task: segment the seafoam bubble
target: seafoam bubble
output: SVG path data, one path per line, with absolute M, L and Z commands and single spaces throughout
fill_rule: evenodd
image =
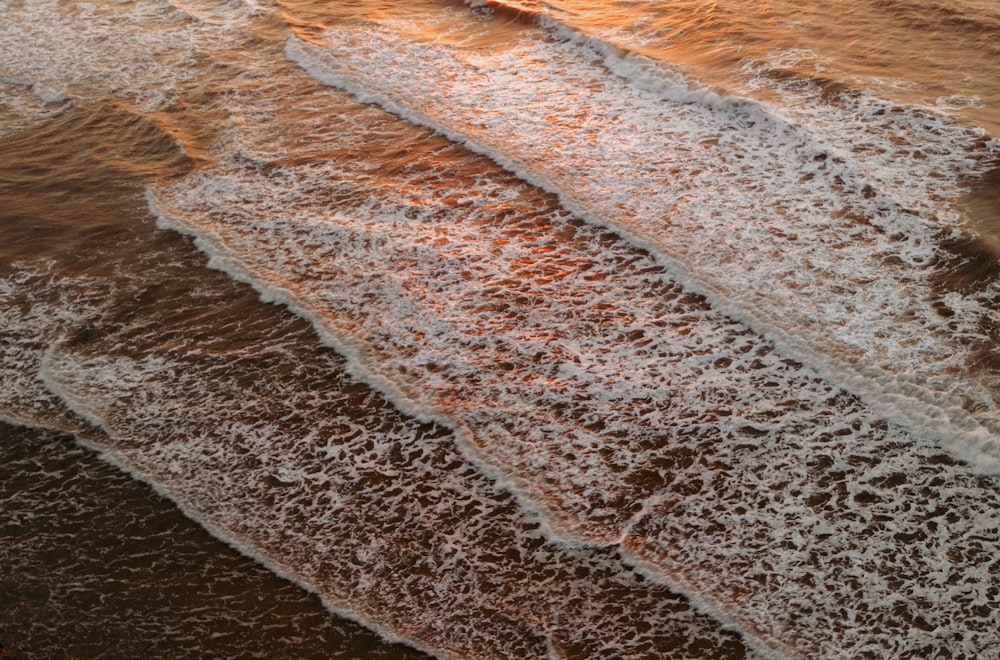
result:
M 746 632 L 762 649 L 915 652 L 954 644 L 972 654 L 993 644 L 977 600 L 954 599 L 955 589 L 940 581 L 939 554 L 970 557 L 993 544 L 995 486 L 910 437 L 672 283 L 649 255 L 572 218 L 542 196 L 493 171 L 485 161 L 471 167 L 460 151 L 382 119 L 373 134 L 338 111 L 334 125 L 347 129 L 323 133 L 330 160 L 319 158 L 324 146 L 313 143 L 308 161 L 293 164 L 266 144 L 275 129 L 250 105 L 247 113 L 265 123 L 245 126 L 235 144 L 265 160 L 265 166 L 235 159 L 213 171 L 155 190 L 151 196 L 163 224 L 195 234 L 217 264 L 301 313 L 353 360 L 355 371 L 393 396 L 399 407 L 449 421 L 472 450 L 470 458 L 500 472 L 528 509 L 541 508 L 553 528 L 601 544 L 620 545 L 652 576 L 685 591 L 708 612 Z M 323 124 L 322 112 L 282 126 L 281 142 L 292 145 Z M 915 616 L 930 625 L 940 614 L 969 623 L 938 636 L 914 626 Z M 957 510 L 950 518 L 916 505 L 936 492 Z M 868 583 L 846 573 L 831 558 L 862 557 Z M 940 551 L 933 557 L 899 550 L 914 538 L 925 538 Z M 988 595 L 992 578 L 977 572 L 962 588 Z M 381 139 L 388 139 L 403 167 L 379 160 Z M 899 606 L 885 607 L 887 589 L 903 594 Z M 851 627 L 839 623 L 840 611 L 850 611 Z M 455 187 L 456 172 L 474 172 Z M 729 565 L 740 565 L 739 579 L 726 572 Z M 700 551 L 714 558 L 699 564 Z
M 952 110 L 961 110 L 966 108 L 982 106 L 982 99 L 978 97 L 974 96 L 950 95 L 952 96 L 940 97 L 935 100 L 935 106 L 940 109 L 947 111 Z
M 316 344 L 313 333 L 299 319 L 271 308 L 248 319 L 243 308 L 227 309 L 204 284 L 196 295 L 184 295 L 185 319 L 164 322 L 161 311 L 179 301 L 160 299 L 156 309 L 132 314 L 130 324 L 62 345 L 47 358 L 46 384 L 77 409 L 86 410 L 110 434 L 104 449 L 117 464 L 152 483 L 215 534 L 282 574 L 319 593 L 331 609 L 444 657 L 541 657 L 550 651 L 561 656 L 743 657 L 743 645 L 671 592 L 625 568 L 615 551 L 565 547 L 551 542 L 505 493 L 462 457 L 447 430 L 400 416 L 379 395 L 346 375 L 342 358 Z M 212 345 L 199 338 L 211 333 Z
M 63 111 L 71 106 L 73 100 L 58 93 L 40 93 L 34 87 L 11 80 L 0 79 L 0 135 L 12 134 L 35 125 Z
M 97 297 L 109 305 L 78 316 L 72 299 L 51 308 L 28 306 L 49 320 L 65 313 L 72 317 L 49 334 L 26 322 L 23 373 L 34 390 L 12 383 L 11 391 L 67 407 L 108 433 L 90 440 L 116 466 L 150 483 L 208 529 L 280 573 L 321 594 L 330 608 L 362 621 L 390 637 L 456 657 L 614 656 L 742 657 L 746 651 L 735 635 L 692 609 L 682 597 L 624 567 L 616 551 L 568 547 L 545 538 L 538 520 L 520 510 L 513 498 L 462 456 L 449 432 L 402 416 L 369 388 L 346 375 L 342 359 L 317 345 L 316 337 L 301 320 L 268 307 L 244 305 L 219 274 L 202 273 L 176 254 L 162 255 L 133 236 L 125 263 L 103 264 L 122 286 Z M 244 94 L 267 101 L 238 114 L 247 118 L 276 103 L 272 95 L 288 91 L 247 74 L 231 87 L 235 103 Z M 295 72 L 292 84 L 299 89 L 312 85 L 326 100 L 333 96 L 285 61 L 271 68 L 246 65 L 249 74 Z M 220 139 L 219 152 L 254 168 L 243 155 L 253 139 L 229 139 L 239 128 Z M 12 280 L 8 302 L 16 310 L 28 280 Z M 321 119 L 331 106 L 325 105 L 307 116 Z M 303 153 L 277 154 L 295 163 Z M 276 155 L 258 144 L 257 157 Z M 304 193 L 319 183 L 305 180 Z M 302 134 L 287 137 L 305 145 Z M 230 144 L 245 151 L 227 154 Z M 201 41 L 201 53 L 215 53 Z
M 856 157 L 821 120 L 803 127 L 754 102 L 710 97 L 668 80 L 659 87 L 634 77 L 638 59 L 609 54 L 599 66 L 589 48 L 529 35 L 489 52 L 420 41 L 407 23 L 358 30 L 347 23 L 330 30 L 326 48 L 290 40 L 287 52 L 317 79 L 343 88 L 485 153 L 527 180 L 559 194 L 563 205 L 580 217 L 614 228 L 651 252 L 685 286 L 706 296 L 713 306 L 775 341 L 786 355 L 811 365 L 826 377 L 861 396 L 882 415 L 988 469 L 997 468 L 996 405 L 990 393 L 991 372 L 973 370 L 966 338 L 958 339 L 931 302 L 937 294 L 929 275 L 939 256 L 948 200 L 958 195 L 957 172 L 975 172 L 989 152 L 974 133 L 916 111 L 884 121 L 907 129 L 901 134 L 936 138 L 925 143 L 866 153 L 863 141 Z M 910 147 L 913 162 L 928 160 L 915 178 L 887 167 Z M 400 58 L 410 63 L 405 73 L 389 61 Z
M 196 235 L 217 266 L 296 310 L 351 359 L 355 372 L 390 395 L 398 407 L 454 426 L 473 460 L 521 496 L 521 507 L 542 512 L 552 532 L 613 548 L 620 545 L 647 574 L 688 594 L 703 610 L 742 631 L 764 653 L 884 649 L 903 654 L 954 643 L 971 653 L 993 644 L 981 612 L 939 582 L 938 557 L 900 551 L 912 534 L 959 558 L 994 545 L 996 482 L 978 477 L 876 417 L 856 399 L 839 391 L 672 283 L 651 257 L 611 234 L 577 221 L 540 193 L 443 142 L 415 134 L 384 119 L 366 136 L 362 123 L 329 135 L 328 149 L 355 147 L 335 160 L 261 168 L 236 161 L 150 192 L 162 224 Z M 955 516 L 930 524 L 923 502 L 930 482 L 962 497 L 940 501 L 955 504 Z M 912 626 L 914 615 L 928 622 L 945 616 L 970 622 L 940 638 Z M 862 557 L 870 590 L 829 557 Z M 993 588 L 992 579 L 980 571 L 964 585 L 983 595 Z M 407 167 L 377 162 L 386 139 Z M 313 123 L 284 126 L 283 140 L 313 133 Z M 903 592 L 904 607 L 884 608 L 887 588 Z M 273 134 L 266 126 L 243 133 L 249 146 Z M 456 186 L 456 172 L 472 173 Z
M 25 3 L 13 3 L 3 10 L 5 19 L 0 27 L 0 78 L 20 81 L 31 86 L 43 101 L 54 102 L 65 96 L 85 95 L 92 99 L 118 95 L 134 101 L 141 110 L 151 112 L 170 104 L 174 99 L 171 87 L 191 69 L 193 53 L 190 42 L 190 26 L 167 2 L 105 3 L 63 3 L 52 0 L 35 0 Z
M 43 264 L 16 266 L 8 270 L 0 281 L 0 315 L 4 320 L 3 340 L 0 344 L 0 419 L 17 424 L 79 432 L 88 431 L 85 422 L 67 409 L 64 403 L 44 386 L 41 373 L 45 352 L 48 347 L 86 323 L 98 318 L 105 309 L 111 286 L 97 279 L 64 277 Z
M 254 61 L 251 80 L 232 95 L 235 120 L 212 167 L 157 188 L 149 195 L 163 224 L 195 235 L 215 264 L 297 310 L 351 358 L 350 364 L 319 348 L 304 324 L 285 314 L 280 321 L 201 292 L 179 291 L 170 327 L 159 295 L 156 309 L 55 344 L 42 366 L 43 384 L 111 434 L 106 446 L 123 466 L 155 483 L 209 529 L 325 597 L 331 607 L 421 645 L 461 656 L 740 655 L 742 647 L 661 585 L 671 584 L 766 653 L 928 655 L 944 650 L 980 656 L 998 644 L 987 600 L 996 594 L 996 485 L 913 439 L 676 283 L 684 264 L 630 243 L 572 217 L 551 198 L 423 130 L 310 88 L 308 108 L 295 107 L 310 81 Z M 783 225 L 734 225 L 725 218 L 745 199 L 733 191 L 755 190 L 756 217 L 808 209 L 767 207 L 771 185 L 752 167 L 713 171 L 739 142 L 718 123 L 719 111 L 768 147 L 743 155 L 810 156 L 812 176 L 829 182 L 852 172 L 793 129 L 741 104 L 703 94 L 669 106 L 671 90 L 650 84 L 651 102 L 691 121 L 671 134 L 682 147 L 665 171 L 663 143 L 644 144 L 656 114 L 597 66 L 580 69 L 575 47 L 545 43 L 497 56 L 469 53 L 466 62 L 496 90 L 513 90 L 515 69 L 525 84 L 524 108 L 542 108 L 538 117 L 509 116 L 460 94 L 485 136 L 517 137 L 529 125 L 542 145 L 518 143 L 537 171 L 524 173 L 564 193 L 564 204 L 599 222 L 595 206 L 617 217 L 678 221 L 701 205 L 719 215 L 687 217 L 696 240 L 683 255 L 740 278 L 745 254 L 780 264 L 775 281 L 809 292 L 818 274 L 849 282 L 870 257 L 813 252 L 807 269 L 785 255 L 802 237 Z M 465 74 L 442 82 L 436 74 L 462 72 L 447 49 L 434 49 L 435 67 L 416 46 L 413 61 L 437 88 L 398 102 L 426 103 L 436 114 L 409 115 L 427 123 L 444 116 Z M 576 200 L 587 180 L 555 167 L 571 156 L 587 166 L 589 155 L 609 154 L 610 171 L 637 173 L 631 199 L 599 188 Z M 902 223 L 905 251 L 879 247 L 913 263 L 927 253 L 927 218 L 894 216 L 878 220 Z M 861 350 L 886 327 L 874 314 L 836 330 L 835 341 Z M 387 53 L 366 63 L 365 35 L 351 35 L 359 56 L 344 65 L 393 67 L 399 45 L 389 32 L 373 44 Z M 823 230 L 831 217 L 804 215 L 803 225 L 835 246 L 880 235 L 865 225 L 853 235 Z M 539 107 L 531 97 L 560 71 L 580 74 L 572 93 Z M 453 425 L 456 433 L 404 417 L 371 389 L 344 374 L 349 368 L 392 396 L 400 408 Z M 589 124 L 589 92 L 602 92 L 621 119 L 617 124 Z M 894 294 L 888 281 L 847 291 L 862 309 Z M 713 192 L 730 173 L 732 198 L 708 199 L 681 179 L 698 180 Z M 288 51 L 314 68 L 330 64 L 321 55 L 292 44 Z M 820 312 L 838 318 L 840 299 L 819 299 Z M 639 566 L 652 581 L 624 568 L 622 554 Z M 550 126 L 581 143 L 551 141 Z M 583 542 L 553 542 L 552 531 Z M 539 58 L 524 67 L 524 51 Z

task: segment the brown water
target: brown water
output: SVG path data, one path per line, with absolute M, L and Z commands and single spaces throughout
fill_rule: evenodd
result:
M 402 658 L 423 656 L 412 648 L 389 644 L 359 624 L 332 616 L 319 599 L 209 535 L 168 500 L 64 435 L 1 424 L 0 437 L 3 524 L 0 528 L 0 598 L 5 604 L 0 630 L 10 658 L 129 658 L 186 655 L 201 657 Z M 49 295 L 4 301 L 26 310 L 65 303 L 69 290 L 38 282 L 56 276 L 70 280 L 92 278 L 101 283 L 90 302 L 124 320 L 152 314 L 161 323 L 191 310 L 168 305 L 193 287 L 217 291 L 217 302 L 231 306 L 230 315 L 258 314 L 264 324 L 291 324 L 308 335 L 305 325 L 276 308 L 259 303 L 253 294 L 209 269 L 187 240 L 153 229 L 141 188 L 151 180 L 190 171 L 191 165 L 168 136 L 151 122 L 111 107 L 100 107 L 91 113 L 72 108 L 36 129 L 6 136 L 0 190 L 4 275 L 42 263 L 34 282 Z M 49 397 L 37 397 L 37 383 L 23 384 L 8 394 L 6 415 L 74 430 L 86 442 L 101 442 L 103 435 Z M 50 318 L 48 332 L 87 332 L 86 327 L 65 327 Z M 9 352 L 17 338 L 7 329 L 4 345 Z M 212 329 L 217 338 L 225 326 L 224 317 Z
M 10 658 L 140 658 L 187 656 L 210 658 L 294 657 L 299 658 L 415 658 L 423 656 L 408 647 L 389 645 L 358 624 L 331 616 L 317 597 L 280 578 L 237 551 L 213 539 L 162 497 L 81 447 L 69 436 L 0 425 L 0 497 L 5 517 L 0 536 L 0 598 L 4 602 L 3 637 Z
M 6 330 L 6 358 L 21 368 L 7 375 L 6 414 L 15 419 L 46 423 L 75 432 L 80 440 L 110 450 L 116 463 L 159 485 L 175 470 L 175 458 L 142 459 L 134 450 L 170 451 L 172 434 L 190 443 L 208 460 L 181 498 L 187 514 L 256 554 L 264 550 L 268 565 L 301 580 L 303 569 L 320 571 L 307 576 L 337 608 L 346 603 L 372 621 L 392 621 L 394 631 L 439 625 L 443 610 L 420 588 L 411 596 L 399 593 L 393 579 L 425 579 L 424 554 L 442 546 L 442 535 L 472 524 L 478 560 L 503 586 L 454 570 L 462 591 L 481 590 L 514 603 L 530 594 L 541 616 L 554 617 L 566 653 L 585 654 L 607 642 L 591 640 L 597 621 L 627 620 L 634 608 L 674 620 L 641 641 L 648 652 L 742 656 L 743 646 L 711 621 L 693 614 L 682 598 L 625 572 L 609 553 L 577 552 L 550 545 L 514 506 L 455 453 L 454 442 L 443 429 L 405 419 L 373 391 L 346 374 L 342 358 L 320 344 L 309 324 L 279 307 L 260 303 L 255 292 L 208 268 L 189 240 L 154 228 L 139 186 L 150 180 L 165 183 L 192 170 L 160 126 L 119 110 L 93 117 L 72 107 L 35 130 L 10 134 L 4 181 L 7 280 L 18 294 L 5 298 L 7 318 L 19 322 Z M 62 653 L 127 657 L 158 646 L 232 657 L 272 655 L 276 647 L 294 657 L 407 655 L 415 652 L 377 642 L 371 635 L 301 634 L 313 624 L 318 603 L 300 591 L 301 607 L 279 605 L 290 585 L 276 577 L 254 594 L 264 612 L 236 610 L 230 592 L 250 589 L 234 577 L 212 576 L 217 613 L 179 610 L 175 618 L 151 612 L 149 624 L 117 633 L 113 623 L 96 625 L 64 606 L 60 610 L 16 609 L 6 640 L 23 658 Z M 167 416 L 167 425 L 130 437 L 107 437 L 50 394 L 54 383 L 41 379 L 49 343 L 75 359 L 186 360 L 172 395 L 186 397 L 175 409 L 168 400 L 118 398 L 122 417 L 104 416 L 112 426 L 155 422 L 141 411 L 151 405 Z M 315 546 L 294 540 L 294 528 L 323 522 L 328 495 L 277 493 L 293 485 L 269 469 L 233 516 L 222 509 L 241 497 L 230 479 L 262 464 L 247 447 L 229 455 L 222 438 L 236 422 L 248 442 L 264 441 L 285 460 L 330 464 L 332 447 L 320 452 L 302 437 L 343 438 L 353 497 L 360 500 L 323 535 L 329 558 L 309 569 Z M 107 602 L 109 622 L 134 619 L 136 599 L 159 604 L 176 596 L 183 576 L 164 568 L 165 584 L 133 571 L 134 590 L 113 601 L 103 585 L 125 580 L 76 562 L 41 578 L 51 594 L 66 580 L 84 579 L 87 597 Z M 489 642 L 528 656 L 541 653 L 542 642 L 516 622 L 505 632 L 508 604 L 478 615 L 480 623 L 452 643 L 469 655 L 481 652 Z M 173 547 L 169 533 L 158 535 L 168 562 L 175 552 L 208 571 L 217 556 L 234 554 L 187 522 Z M 365 561 L 346 560 L 367 551 L 373 535 L 395 543 L 396 563 L 380 581 L 379 593 L 351 594 L 375 569 Z M 99 508 L 103 485 L 84 484 L 95 500 L 79 515 L 112 530 L 91 540 L 105 556 L 121 538 L 116 514 Z M 404 441 L 385 458 L 399 465 L 364 468 L 371 436 Z M 284 518 L 282 502 L 297 506 L 306 505 L 290 519 L 255 522 L 252 512 L 263 503 Z M 456 511 L 436 523 L 421 507 L 457 497 Z M 32 564 L 13 564 L 9 584 L 30 580 L 45 557 Z M 182 522 L 168 504 L 119 475 L 119 480 L 147 494 L 147 505 Z M 61 501 L 65 490 L 31 491 L 37 508 Z M 434 442 L 425 467 L 414 473 L 414 446 Z M 11 448 L 25 452 L 33 434 L 11 431 Z M 387 510 L 386 502 L 402 496 L 416 507 L 411 513 Z M 470 508 L 459 500 L 479 489 L 489 498 Z M 131 546 L 124 553 L 139 562 L 157 553 Z M 77 519 L 54 523 L 72 540 Z M 325 625 L 335 631 L 353 625 L 330 615 Z M 264 625 L 272 632 L 259 640 L 247 632 Z M 445 626 L 468 625 L 462 609 Z M 77 633 L 80 643 L 64 640 L 61 625 Z M 409 475 L 402 484 L 388 477 L 402 470 Z M 597 593 L 580 601 L 579 587 Z M 157 589 L 170 590 L 171 596 L 153 596 Z M 161 491 L 177 500 L 177 488 Z
M 1000 402 L 997 144 L 988 135 L 1000 133 L 1000 19 L 992 2 L 919 3 L 565 2 L 470 7 L 452 2 L 329 4 L 284 0 L 273 5 L 197 0 L 80 3 L 0 1 L 0 469 L 1 638 L 15 657 L 420 657 L 504 658 L 985 657 L 997 646 Z

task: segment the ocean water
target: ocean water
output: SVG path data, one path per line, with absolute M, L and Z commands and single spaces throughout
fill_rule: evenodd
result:
M 208 657 L 677 658 L 993 658 L 1000 646 L 1000 140 L 1000 8 L 991 0 L 832 3 L 554 0 L 550 2 L 235 0 L 0 0 L 0 435 L 4 474 L 0 534 L 0 637 L 16 657 L 131 657 L 192 653 Z

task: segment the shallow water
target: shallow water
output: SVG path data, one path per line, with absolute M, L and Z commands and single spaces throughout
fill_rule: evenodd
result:
M 300 656 L 398 654 L 346 620 L 440 657 L 978 657 L 996 646 L 1000 436 L 996 187 L 999 17 L 989 3 L 787 7 L 779 3 L 560 3 L 468 6 L 444 2 L 332 6 L 289 0 L 273 5 L 199 1 L 63 4 L 41 1 L 3 3 L 0 129 L 7 158 L 0 170 L 1 419 L 66 432 L 179 507 L 190 522 L 169 514 L 197 562 L 229 576 L 231 553 L 190 526 L 195 523 L 265 567 L 320 596 L 331 631 L 307 635 L 319 604 L 275 578 L 262 587 L 264 613 L 172 615 L 135 638 L 138 650 L 160 629 L 188 641 L 215 629 L 238 649 L 240 630 L 281 609 L 272 644 L 302 643 Z M 71 565 L 92 600 L 110 583 L 157 594 L 190 577 L 170 563 L 169 581 L 111 578 L 88 564 Z M 82 461 L 91 455 L 52 437 L 9 429 L 5 449 L 26 456 L 37 447 Z M 53 649 L 56 626 L 13 622 L 0 635 L 25 649 Z M 111 532 L 92 541 L 97 552 L 168 561 L 174 550 L 117 549 Z M 133 632 L 110 627 L 85 639 L 90 654 Z M 145 496 L 125 507 L 141 520 L 170 510 Z M 41 511 L 60 499 L 48 488 L 23 501 Z M 108 598 L 111 621 L 127 620 L 134 605 Z M 58 623 L 85 626 L 84 614 L 67 608 Z M 98 501 L 100 486 L 83 479 L 80 496 Z M 244 572 L 212 584 L 250 584 Z M 272 596 L 304 604 L 267 608 Z M 55 595 L 62 573 L 38 588 Z M 64 538 L 79 535 L 67 517 Z
M 423 656 L 405 646 L 388 646 L 372 632 L 352 622 L 331 617 L 318 598 L 277 577 L 253 561 L 208 536 L 159 496 L 61 435 L 2 425 L 2 473 L 0 497 L 5 515 L 0 554 L 3 558 L 0 594 L 6 603 L 2 637 L 11 658 L 88 657 L 92 658 L 147 657 L 192 654 L 202 657 L 270 657 L 276 653 L 301 658 L 359 657 L 414 658 Z

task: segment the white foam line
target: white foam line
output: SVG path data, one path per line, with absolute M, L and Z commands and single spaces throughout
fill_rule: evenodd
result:
M 619 552 L 623 563 L 654 583 L 664 584 L 672 590 L 685 596 L 695 610 L 715 620 L 725 629 L 738 633 L 745 642 L 765 660 L 791 660 L 802 659 L 806 657 L 773 636 L 763 634 L 755 628 L 748 628 L 746 623 L 734 618 L 729 609 L 718 601 L 699 591 L 686 580 L 672 572 L 666 572 L 661 568 L 643 560 L 621 545 Z
M 531 521 L 539 524 L 547 538 L 567 547 L 611 547 L 614 543 L 594 543 L 565 526 L 557 523 L 558 518 L 539 502 L 526 495 L 516 479 L 502 473 L 501 468 L 477 447 L 468 428 L 439 409 L 418 405 L 394 383 L 365 366 L 370 360 L 356 344 L 333 330 L 292 292 L 262 281 L 254 276 L 238 259 L 227 256 L 223 247 L 211 236 L 200 232 L 168 214 L 157 203 L 153 191 L 150 187 L 146 193 L 150 211 L 157 219 L 158 227 L 191 236 L 199 249 L 209 257 L 208 266 L 252 287 L 263 302 L 281 305 L 297 316 L 310 323 L 322 344 L 331 348 L 347 359 L 347 373 L 381 393 L 399 411 L 421 422 L 438 424 L 452 432 L 461 455 L 500 489 L 514 497 L 522 511 Z
M 12 78 L 8 78 L 0 77 L 0 84 L 21 87 L 30 91 L 41 101 L 46 104 L 56 104 L 75 100 L 75 97 L 67 94 L 64 88 L 57 89 L 44 83 L 36 81 L 28 81 Z
M 539 525 L 541 533 L 553 543 L 570 548 L 618 548 L 625 565 L 635 569 L 648 579 L 686 597 L 695 611 L 716 621 L 725 629 L 736 632 L 751 649 L 767 660 L 791 660 L 800 656 L 776 639 L 761 635 L 757 630 L 741 625 L 725 606 L 700 593 L 688 582 L 672 574 L 650 568 L 625 550 L 622 537 L 603 542 L 589 539 L 567 527 L 541 503 L 528 496 L 516 479 L 503 473 L 471 440 L 472 432 L 439 409 L 417 405 L 390 380 L 372 373 L 365 365 L 368 360 L 361 350 L 332 330 L 291 292 L 256 279 L 239 260 L 225 255 L 224 249 L 213 236 L 198 231 L 180 220 L 169 215 L 158 205 L 153 188 L 146 190 L 147 201 L 159 227 L 193 237 L 197 247 L 209 256 L 209 267 L 222 271 L 234 279 L 249 285 L 257 291 L 262 301 L 282 305 L 311 324 L 323 344 L 329 346 L 347 359 L 348 372 L 386 397 L 398 410 L 421 421 L 436 423 L 452 431 L 460 454 L 499 489 L 510 494 L 517 503 L 523 516 Z
M 718 600 L 700 590 L 682 576 L 673 571 L 666 571 L 661 567 L 645 560 L 630 551 L 627 546 L 627 539 L 631 536 L 633 527 L 649 515 L 655 507 L 678 497 L 671 493 L 651 496 L 644 501 L 642 507 L 622 528 L 622 533 L 615 543 L 623 563 L 652 582 L 667 586 L 673 591 L 686 597 L 695 610 L 715 620 L 725 629 L 738 633 L 765 660 L 791 660 L 804 657 L 777 638 L 760 633 L 756 628 L 747 628 L 748 622 L 743 622 L 732 614 L 731 609 Z
M 784 331 L 750 308 L 738 304 L 717 287 L 685 265 L 684 261 L 651 240 L 616 223 L 591 213 L 587 207 L 545 177 L 528 169 L 519 161 L 498 152 L 414 109 L 401 105 L 389 96 L 367 89 L 325 66 L 309 50 L 323 51 L 291 36 L 286 43 L 285 55 L 319 82 L 347 91 L 363 103 L 375 104 L 407 121 L 430 129 L 476 153 L 487 157 L 522 180 L 555 195 L 566 210 L 587 223 L 607 229 L 648 253 L 667 271 L 673 280 L 689 291 L 705 297 L 719 313 L 743 324 L 775 345 L 782 354 L 813 369 L 821 378 L 861 398 L 876 415 L 904 429 L 916 439 L 943 447 L 981 473 L 1000 474 L 1000 442 L 968 412 L 957 406 L 929 406 L 915 386 L 896 383 L 894 388 L 877 385 L 882 372 L 816 353 L 809 344 Z
M 0 423 L 26 428 L 64 433 L 76 436 L 81 433 L 81 429 L 49 423 L 44 423 L 36 419 L 10 414 L 10 411 L 0 412 Z
M 176 492 L 150 474 L 136 467 L 125 453 L 113 450 L 96 439 L 74 433 L 77 442 L 97 454 L 100 459 L 133 478 L 148 485 L 159 495 L 175 504 L 182 514 L 199 525 L 211 535 L 267 569 L 276 575 L 319 597 L 325 608 L 334 615 L 354 622 L 376 633 L 388 643 L 403 644 L 446 660 L 454 658 L 437 650 L 424 646 L 415 640 L 401 636 L 355 611 L 330 600 L 313 584 L 296 573 L 293 568 L 270 556 L 259 552 L 223 527 L 217 525 L 194 508 L 187 505 L 182 494 Z M 116 435 L 105 420 L 98 415 L 94 409 L 76 397 L 59 383 L 57 376 L 51 367 L 53 356 L 61 346 L 56 342 L 47 349 L 42 362 L 40 376 L 47 389 L 64 403 L 70 410 L 91 423 L 111 440 L 123 442 L 127 440 Z M 33 428 L 49 428 L 32 423 Z
M 0 420 L 17 426 L 65 432 L 74 435 L 76 442 L 97 454 L 102 460 L 131 477 L 149 485 L 157 494 L 174 503 L 182 513 L 214 537 L 283 578 L 311 593 L 317 594 L 328 611 L 374 631 L 388 642 L 406 644 L 431 654 L 440 653 L 396 634 L 352 610 L 325 598 L 322 592 L 287 565 L 259 552 L 185 503 L 183 495 L 136 466 L 126 453 L 109 448 L 108 440 L 122 442 L 128 440 L 114 433 L 108 423 L 95 408 L 62 385 L 55 361 L 62 346 L 57 339 L 49 345 L 43 354 L 38 374 L 39 380 L 73 414 L 81 418 L 81 428 L 70 428 L 0 413 Z M 210 255 L 212 266 L 252 285 L 266 302 L 281 303 L 298 315 L 309 320 L 327 344 L 335 348 L 336 336 L 329 332 L 288 293 L 264 286 L 250 277 L 235 261 L 222 258 L 209 238 L 200 236 L 171 220 L 159 210 L 151 191 L 147 190 L 147 197 L 161 227 L 194 236 L 198 247 Z M 689 588 L 688 584 L 674 576 L 667 576 L 636 563 L 640 572 L 651 580 L 687 597 L 695 611 L 722 623 L 724 628 L 743 634 L 744 641 L 766 658 L 794 657 L 791 653 L 780 654 L 774 651 L 774 642 L 755 640 L 731 620 L 723 608 Z M 517 500 L 523 515 L 539 523 L 543 534 L 554 543 L 573 548 L 614 547 L 617 542 L 597 543 L 575 538 L 554 529 L 546 516 L 520 494 L 515 484 L 486 467 L 468 451 L 462 451 L 463 455 L 499 487 L 511 493 Z M 367 373 L 355 352 L 342 350 L 357 376 L 377 389 L 382 382 L 363 378 Z M 449 428 L 453 426 L 449 418 L 424 410 L 425 421 L 433 421 Z M 421 409 L 411 406 L 403 395 L 399 394 L 402 409 L 417 414 Z M 551 657 L 560 658 L 550 643 Z M 539 634 L 551 639 L 551 633 L 539 630 Z M 459 442 L 459 450 L 471 449 Z M 91 425 L 89 429 L 82 428 L 83 423 Z
M 721 94 L 711 89 L 694 84 L 681 74 L 665 71 L 653 61 L 595 37 L 589 36 L 546 13 L 539 18 L 539 25 L 557 37 L 592 51 L 602 57 L 604 66 L 613 74 L 644 90 L 665 98 L 671 102 L 686 104 L 696 104 L 714 111 L 734 114 L 752 121 L 753 131 L 759 132 L 762 125 L 770 127 L 771 133 L 802 136 L 813 150 L 810 155 L 829 154 L 846 162 L 850 157 L 849 152 L 821 140 L 804 126 L 783 115 L 776 109 L 753 99 L 730 94 Z M 906 208 L 907 202 L 894 191 L 891 195 L 880 189 L 880 196 L 887 199 L 896 211 Z M 850 185 L 861 188 L 857 175 L 840 166 L 836 171 Z M 870 220 L 877 225 L 879 219 L 876 215 Z

